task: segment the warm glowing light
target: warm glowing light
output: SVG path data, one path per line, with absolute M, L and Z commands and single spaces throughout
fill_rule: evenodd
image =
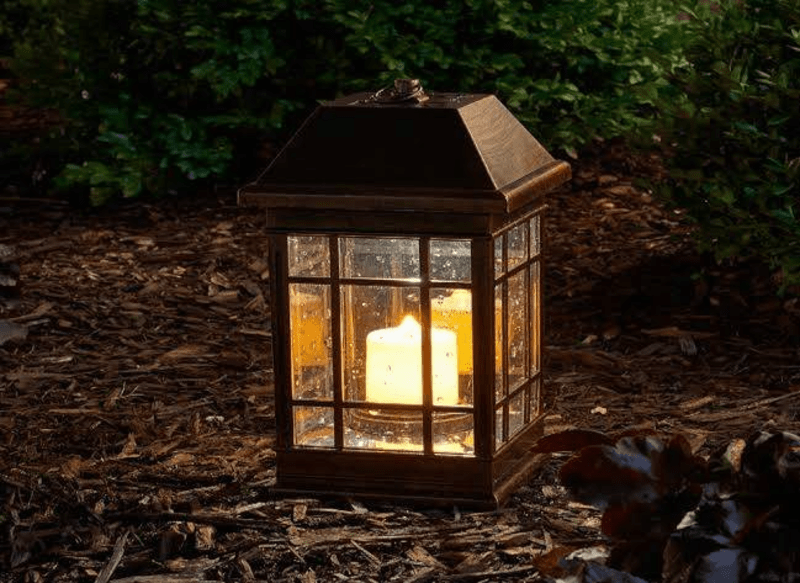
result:
M 375 445 L 378 449 L 392 451 L 420 451 L 419 444 L 415 444 L 398 442 L 376 441 Z M 468 451 L 464 444 L 453 442 L 447 442 L 443 443 L 434 443 L 434 452 L 438 454 L 463 454 Z
M 471 374 L 473 370 L 472 325 L 472 293 L 468 290 L 457 289 L 449 296 L 433 300 L 432 305 L 432 324 L 441 326 L 455 332 L 457 336 L 458 374 Z
M 432 323 L 453 331 L 457 334 L 458 354 L 458 368 L 459 374 L 471 374 L 473 370 L 472 304 L 472 294 L 470 290 L 457 289 L 449 296 L 432 300 Z M 495 304 L 495 317 L 497 322 L 502 323 L 502 303 L 498 301 Z M 499 337 L 495 340 L 495 352 L 500 362 L 502 362 L 502 343 Z
M 325 342 L 324 317 L 324 303 L 321 295 L 293 291 L 291 298 L 291 345 L 293 360 L 297 366 L 323 366 L 327 364 L 328 358 L 328 350 Z
M 366 382 L 366 398 L 368 402 L 422 405 L 422 382 L 421 327 L 412 316 L 406 316 L 399 327 L 375 330 L 367 335 Z M 448 330 L 431 328 L 433 385 L 433 404 L 438 405 L 456 405 L 458 401 L 458 375 L 456 334 Z

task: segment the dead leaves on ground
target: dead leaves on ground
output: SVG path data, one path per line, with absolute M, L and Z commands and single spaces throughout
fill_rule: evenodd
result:
M 623 573 L 665 583 L 756 583 L 791 580 L 800 576 L 800 436 L 784 431 L 758 431 L 746 441 L 736 440 L 707 460 L 694 454 L 687 440 L 679 434 L 665 441 L 649 435 L 624 436 L 614 440 L 597 432 L 569 431 L 548 436 L 537 445 L 536 452 L 554 452 L 576 447 L 578 451 L 559 469 L 560 480 L 574 498 L 604 510 L 601 530 L 612 543 L 606 565 L 621 572 L 608 574 L 615 583 L 627 580 Z M 571 569 L 581 582 L 593 580 L 588 568 L 568 559 L 559 565 Z
M 213 580 L 326 581 L 530 581 L 555 569 L 566 554 L 603 543 L 601 529 L 619 532 L 624 519 L 604 523 L 594 507 L 566 500 L 552 464 L 513 497 L 506 511 L 472 514 L 463 509 L 424 511 L 321 500 L 280 498 L 272 492 L 275 454 L 267 264 L 263 216 L 235 206 L 232 197 L 200 197 L 196 200 L 165 200 L 80 216 L 50 205 L 15 209 L 0 243 L 14 249 L 13 263 L 20 268 L 19 298 L 0 307 L 0 321 L 14 324 L 0 331 L 0 509 L 0 559 L 3 568 L 26 580 L 92 581 L 98 579 L 160 583 Z M 750 298 L 740 278 L 719 274 L 704 287 L 690 278 L 695 269 L 678 216 L 660 206 L 636 181 L 645 168 L 624 154 L 580 161 L 573 187 L 549 195 L 547 216 L 546 391 L 551 408 L 549 431 L 580 426 L 611 435 L 610 446 L 628 430 L 631 440 L 672 431 L 684 434 L 694 450 L 709 450 L 772 419 L 785 428 L 797 416 L 800 391 L 799 353 L 786 346 L 769 321 L 781 309 L 791 316 L 782 330 L 790 330 L 794 303 L 768 303 L 763 289 Z M 571 449 L 591 444 L 592 434 L 572 435 Z M 632 456 L 657 455 L 634 444 Z M 728 316 L 739 318 L 735 327 L 725 328 Z

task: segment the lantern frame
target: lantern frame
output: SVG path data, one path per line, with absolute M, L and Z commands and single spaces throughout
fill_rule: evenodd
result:
M 545 407 L 541 364 L 542 264 L 541 241 L 544 194 L 570 178 L 570 165 L 553 159 L 495 97 L 489 95 L 431 94 L 423 99 L 388 103 L 375 99 L 376 94 L 356 94 L 320 106 L 257 181 L 239 190 L 240 203 L 266 207 L 269 245 L 276 417 L 276 490 L 284 492 L 384 498 L 493 508 L 504 501 L 538 464 L 538 458 L 527 453 L 542 434 Z M 344 330 L 352 325 L 345 320 L 344 286 L 370 283 L 412 287 L 419 290 L 422 362 L 422 403 L 414 405 L 388 404 L 349 399 L 345 390 Z M 472 367 L 471 406 L 433 404 L 431 289 L 465 289 L 471 293 Z M 329 354 L 333 393 L 328 400 L 300 398 L 293 392 L 291 285 L 329 285 L 330 340 Z M 342 242 L 361 238 L 406 240 L 418 243 L 419 279 L 411 281 L 351 279 L 342 270 Z M 421 451 L 409 452 L 347 447 L 344 434 L 349 413 L 377 410 L 421 413 Z M 526 297 L 523 318 L 535 317 L 535 324 L 525 325 L 525 378 L 513 390 L 524 404 L 518 433 L 509 436 L 509 290 L 511 278 L 522 280 Z M 431 240 L 469 241 L 470 281 L 431 281 Z M 439 412 L 472 414 L 473 450 L 461 456 L 435 450 L 434 420 Z M 298 446 L 293 426 L 298 406 L 325 409 L 333 415 L 333 443 L 327 447 Z M 329 275 L 306 277 L 290 273 L 290 243 L 306 236 L 327 242 Z M 509 233 L 526 231 L 525 259 L 509 269 Z M 502 346 L 501 399 L 497 401 L 495 336 L 499 331 Z M 502 324 L 497 328 L 496 293 L 500 289 Z M 497 404 L 502 410 L 500 428 L 496 427 Z M 535 247 L 530 233 L 535 226 L 538 235 Z

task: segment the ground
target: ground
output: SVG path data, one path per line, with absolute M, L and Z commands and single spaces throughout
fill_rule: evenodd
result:
M 274 418 L 264 215 L 257 210 L 237 207 L 233 192 L 217 192 L 190 199 L 167 199 L 78 212 L 49 201 L 0 200 L 0 245 L 13 246 L 21 271 L 21 301 L 0 306 L 0 318 L 28 331 L 0 345 L 0 581 L 186 582 L 191 581 L 537 581 L 566 550 L 602 544 L 597 511 L 567 500 L 555 474 L 566 455 L 557 454 L 497 512 L 472 512 L 460 508 L 429 509 L 351 501 L 282 498 L 274 495 Z M 608 143 L 574 165 L 574 182 L 549 196 L 546 228 L 545 387 L 551 407 L 546 431 L 581 426 L 611 433 L 637 428 L 667 435 L 681 432 L 702 456 L 765 425 L 800 432 L 800 302 L 776 295 L 770 271 L 755 265 L 705 269 L 706 262 L 692 251 L 689 227 L 680 213 L 664 208 L 638 179 L 660 173 L 658 160 L 630 156 Z

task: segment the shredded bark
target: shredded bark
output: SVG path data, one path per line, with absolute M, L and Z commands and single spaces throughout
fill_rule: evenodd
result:
M 555 474 L 568 454 L 558 454 L 498 512 L 428 509 L 353 501 L 281 498 L 274 494 L 274 411 L 266 249 L 263 214 L 236 206 L 232 192 L 133 204 L 80 213 L 59 205 L 0 202 L 0 245 L 13 247 L 20 272 L 19 299 L 0 303 L 0 527 L 0 581 L 95 581 L 106 583 L 216 581 L 534 581 L 555 571 L 559 559 L 572 550 L 603 544 L 598 510 L 567 500 Z M 613 145 L 576 164 L 574 183 L 550 196 L 546 227 L 546 389 L 551 407 L 548 432 L 581 427 L 615 434 L 636 428 L 684 435 L 700 455 L 767 425 L 798 432 L 800 403 L 799 305 L 796 298 L 777 298 L 769 270 L 754 265 L 714 268 L 697 278 L 706 263 L 692 251 L 689 230 L 679 213 L 663 208 L 639 182 L 639 176 L 659 174 L 658 160 L 634 158 Z

